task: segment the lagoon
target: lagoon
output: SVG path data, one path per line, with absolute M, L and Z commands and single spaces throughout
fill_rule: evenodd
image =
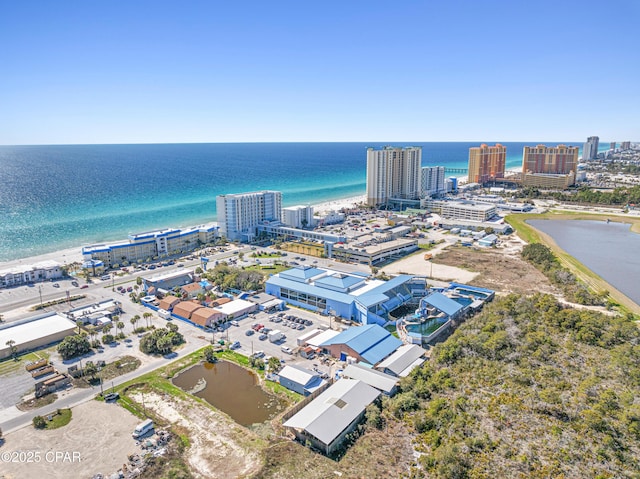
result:
M 565 251 L 635 302 L 640 305 L 640 235 L 631 231 L 629 224 L 602 221 L 584 220 L 528 220 L 528 224 L 547 234 Z

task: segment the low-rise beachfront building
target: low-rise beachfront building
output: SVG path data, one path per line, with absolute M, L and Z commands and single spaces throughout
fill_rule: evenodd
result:
M 566 174 L 536 173 L 524 173 L 522 183 L 523 187 L 534 187 L 542 189 L 559 190 L 564 190 L 575 184 L 576 180 L 576 173 L 572 172 Z
M 349 244 L 341 244 L 333 245 L 329 248 L 330 254 L 328 257 L 343 260 L 348 262 L 352 262 L 373 266 L 389 259 L 398 259 L 419 249 L 417 239 L 411 239 L 401 238 L 378 242 L 374 242 L 365 246 L 360 247 Z
M 227 317 L 222 313 L 215 309 L 206 307 L 202 307 L 197 309 L 191 314 L 190 321 L 204 328 L 210 328 L 218 322 L 222 322 Z
M 202 307 L 198 302 L 192 301 L 182 301 L 174 306 L 173 309 L 172 314 L 184 319 L 190 320 L 193 313 L 197 310 Z
M 75 322 L 69 319 L 62 314 L 56 313 L 47 313 L 8 323 L 0 324 L 0 360 L 12 356 L 11 342 L 13 342 L 16 354 L 35 349 L 60 341 L 66 337 L 77 333 L 77 327 Z
M 340 445 L 348 433 L 354 430 L 364 416 L 366 407 L 375 401 L 380 395 L 380 391 L 359 380 L 347 379 L 340 379 L 320 394 L 301 410 L 284 422 L 284 426 L 293 432 L 299 441 L 304 444 L 308 442 L 317 449 L 328 455 L 334 452 Z
M 484 222 L 454 219 L 440 219 L 436 224 L 444 229 L 451 230 L 455 228 L 462 229 L 468 229 L 474 231 L 486 230 L 487 228 L 491 228 L 496 234 L 500 234 L 502 235 L 511 233 L 513 230 L 511 226 L 507 223 L 501 222 Z
M 191 283 L 193 283 L 195 276 L 189 271 L 178 270 L 166 272 L 149 277 L 142 278 L 144 290 L 149 291 L 152 287 L 156 292 L 169 291 L 177 287 L 181 287 Z
M 64 272 L 61 264 L 55 261 L 47 260 L 32 264 L 15 266 L 11 268 L 0 270 L 0 288 L 18 286 L 38 282 L 58 279 L 64 277 Z
M 154 258 L 160 258 L 193 250 L 202 245 L 214 242 L 219 235 L 217 223 L 194 226 L 184 229 L 171 228 L 129 235 L 127 239 L 119 242 L 89 245 L 82 248 L 82 253 L 85 260 L 101 260 L 107 268 L 126 263 L 133 263 L 144 262 Z
M 387 314 L 412 298 L 412 288 L 408 285 L 414 278 L 408 275 L 400 275 L 388 281 L 368 279 L 367 275 L 356 273 L 346 273 L 333 270 L 308 266 L 294 268 L 272 275 L 266 282 L 266 292 L 292 305 L 336 316 L 363 324 L 375 323 L 385 324 Z

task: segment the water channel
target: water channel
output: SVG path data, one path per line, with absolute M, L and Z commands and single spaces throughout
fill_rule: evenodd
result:
M 640 235 L 630 231 L 630 225 L 621 223 L 589 220 L 527 220 L 528 224 L 547 234 L 565 251 L 635 302 L 640 304 Z
M 220 410 L 224 412 L 241 425 L 246 426 L 257 423 L 261 423 L 273 417 L 284 409 L 285 403 L 277 397 L 266 392 L 259 386 L 259 379 L 254 372 L 227 361 L 219 361 L 213 364 L 207 363 L 195 365 L 179 373 L 172 381 L 175 385 L 188 392 L 205 400 Z

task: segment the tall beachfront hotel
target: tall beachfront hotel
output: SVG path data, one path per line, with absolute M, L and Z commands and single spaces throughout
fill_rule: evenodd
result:
M 468 178 L 468 182 L 483 184 L 491 182 L 497 179 L 503 179 L 505 174 L 506 156 L 506 147 L 498 143 L 494 146 L 490 146 L 483 144 L 479 147 L 473 147 L 469 149 Z
M 599 137 L 595 136 L 591 136 L 593 137 L 588 137 L 587 142 L 584 143 L 583 148 L 583 152 L 582 157 L 583 161 L 593 160 L 597 158 L 599 145 Z
M 563 189 L 574 184 L 577 169 L 579 148 L 560 144 L 555 147 L 548 147 L 544 145 L 538 145 L 534 147 L 525 146 L 523 153 L 523 166 L 522 171 L 523 186 L 530 186 L 553 189 Z
M 436 166 L 434 167 L 422 167 L 421 172 L 421 187 L 420 196 L 422 197 L 439 195 L 446 192 L 445 183 L 445 168 L 441 166 Z
M 367 148 L 367 177 L 366 186 L 367 204 L 371 206 L 386 204 L 392 199 L 416 199 L 420 197 L 421 182 L 422 147 L 404 147 L 404 148 L 388 146 L 378 150 L 371 148 Z
M 281 221 L 282 193 L 278 191 L 260 191 L 244 193 L 221 195 L 217 196 L 216 201 L 218 220 L 221 235 L 225 236 L 228 240 L 252 241 L 256 234 L 256 227 L 265 221 Z

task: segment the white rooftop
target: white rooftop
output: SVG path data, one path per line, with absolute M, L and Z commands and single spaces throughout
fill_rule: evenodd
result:
M 330 444 L 381 394 L 378 390 L 361 381 L 343 378 L 336 382 L 283 424 L 284 426 L 304 430 L 326 444 Z
M 10 340 L 15 341 L 15 346 L 20 347 L 20 345 L 48 336 L 76 328 L 75 322 L 69 320 L 63 316 L 53 312 L 52 314 L 42 317 L 31 318 L 1 325 L 0 328 L 0 348 L 4 349 L 6 343 Z
M 422 347 L 414 344 L 405 344 L 399 348 L 391 355 L 379 364 L 376 368 L 382 370 L 386 369 L 401 377 L 408 375 L 412 368 L 420 365 L 424 361 L 423 357 L 426 352 Z
M 343 376 L 348 378 L 360 380 L 377 389 L 389 395 L 394 389 L 399 380 L 398 378 L 389 375 L 358 364 L 349 364 L 343 372 Z
M 323 343 L 327 341 L 341 333 L 334 330 L 327 330 L 307 340 L 307 344 L 313 347 L 319 347 Z
M 278 374 L 281 378 L 285 378 L 300 385 L 305 386 L 318 377 L 318 374 L 313 371 L 298 366 L 286 365 Z
M 221 305 L 215 306 L 215 309 L 226 315 L 233 315 L 242 311 L 248 308 L 255 307 L 255 304 L 251 302 L 239 299 L 237 299 Z

